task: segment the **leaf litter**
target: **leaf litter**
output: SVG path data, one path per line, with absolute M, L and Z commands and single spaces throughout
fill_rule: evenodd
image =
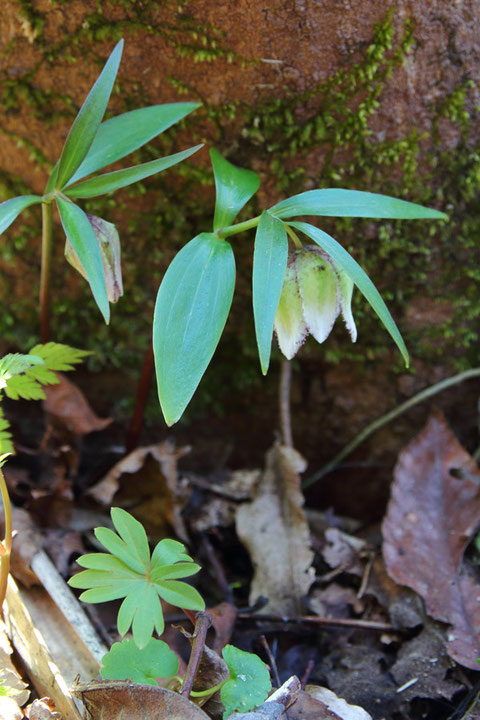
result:
M 266 454 L 266 469 L 217 473 L 209 478 L 177 469 L 188 449 L 176 449 L 170 441 L 140 448 L 115 465 L 101 484 L 96 477 L 89 497 L 84 490 L 83 509 L 72 508 L 71 527 L 80 511 L 97 524 L 108 524 L 105 512 L 114 497 L 146 523 L 152 543 L 166 533 L 188 542 L 203 569 L 200 590 L 208 598 L 217 631 L 206 648 L 196 688 L 225 677 L 221 649 L 229 641 L 241 649 L 259 654 L 279 675 L 280 683 L 295 673 L 310 684 L 288 711 L 289 720 L 330 718 L 388 720 L 445 719 L 454 710 L 459 690 L 464 696 L 470 682 L 462 668 L 477 670 L 480 628 L 478 570 L 468 546 L 480 524 L 479 473 L 475 463 L 461 447 L 441 415 L 434 412 L 425 429 L 402 452 L 395 470 L 391 498 L 383 524 L 383 563 L 378 532 L 350 520 L 308 509 L 309 527 L 299 480 L 306 463 L 295 450 L 276 445 Z M 215 698 L 200 708 L 170 691 L 109 681 L 83 684 L 79 689 L 93 718 L 119 720 L 126 702 L 129 718 L 169 716 L 187 718 L 220 718 L 223 705 Z M 186 651 L 174 638 L 178 616 L 164 605 L 168 632 L 163 636 L 185 667 Z M 273 707 L 266 704 L 243 715 L 250 720 L 272 717 Z M 68 529 L 51 527 L 44 531 L 53 545 Z M 46 501 L 55 494 L 56 482 L 43 490 Z M 260 638 L 271 645 L 271 658 L 266 657 Z M 66 572 L 68 549 L 59 564 Z M 22 573 L 29 574 L 27 552 Z M 82 552 L 76 540 L 70 550 Z M 210 559 L 201 555 L 210 546 Z M 151 522 L 147 512 L 151 496 Z M 22 531 L 15 543 L 22 545 Z M 91 527 L 88 518 L 82 529 Z

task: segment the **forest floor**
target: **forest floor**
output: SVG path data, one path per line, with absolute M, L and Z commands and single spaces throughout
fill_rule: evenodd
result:
M 382 523 L 373 525 L 338 515 L 335 508 L 311 508 L 304 501 L 301 481 L 306 462 L 293 448 L 278 443 L 267 451 L 263 468 L 230 471 L 227 466 L 208 476 L 188 466 L 189 447 L 176 447 L 172 438 L 127 453 L 116 444 L 110 423 L 95 416 L 82 395 L 67 385 L 51 387 L 42 413 L 38 406 L 35 423 L 47 428 L 36 444 L 17 444 L 17 455 L 4 466 L 18 532 L 14 542 L 12 572 L 20 586 L 35 579 L 28 565 L 32 540 L 49 555 L 59 575 L 66 580 L 79 570 L 76 558 L 99 547 L 92 530 L 98 526 L 112 527 L 110 507 L 123 507 L 143 523 L 152 544 L 167 536 L 182 541 L 202 568 L 192 581 L 204 598 L 213 624 L 205 642 L 218 654 L 227 643 L 260 656 L 269 667 L 274 689 L 296 675 L 305 691 L 288 710 L 288 720 L 309 718 L 395 720 L 455 720 L 480 718 L 478 666 L 480 651 L 480 543 L 475 539 L 480 523 L 480 474 L 473 458 L 462 448 L 442 414 L 434 409 L 424 429 L 403 449 L 392 472 L 391 496 Z M 1 715 L 7 719 L 26 716 L 34 720 L 56 717 L 53 703 L 27 705 L 41 694 L 20 664 L 17 650 L 11 656 L 32 691 L 32 696 L 9 694 L 16 708 Z M 162 637 L 178 655 L 183 671 L 188 660 L 188 642 L 183 634 L 193 630 L 189 620 L 173 607 L 165 605 L 166 631 Z M 105 647 L 117 641 L 116 618 L 119 602 L 83 607 Z M 122 715 L 103 709 L 91 717 L 119 719 Z M 26 413 L 13 419 L 14 428 L 30 421 Z M 211 718 L 221 717 L 217 706 L 203 710 Z M 251 713 L 252 720 L 268 716 Z M 81 677 L 83 683 L 97 678 Z

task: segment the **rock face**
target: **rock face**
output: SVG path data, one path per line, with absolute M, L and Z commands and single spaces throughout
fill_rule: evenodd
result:
M 180 127 L 137 153 L 136 161 L 145 161 L 201 141 L 215 146 L 234 163 L 257 170 L 263 180 L 255 213 L 288 194 L 330 185 L 386 192 L 445 209 L 451 217 L 450 225 L 317 221 L 352 251 L 384 294 L 412 350 L 416 384 L 403 377 L 398 383 L 389 375 L 394 356 L 387 337 L 357 299 L 359 342 L 353 349 L 341 328 L 321 348 L 310 344 L 300 354 L 294 375 L 294 405 L 299 449 L 314 462 L 327 458 L 369 420 L 410 393 L 451 372 L 450 358 L 467 367 L 478 354 L 478 274 L 480 219 L 474 203 L 480 184 L 479 125 L 474 114 L 479 104 L 480 56 L 480 23 L 476 0 L 398 0 L 392 13 L 381 0 L 251 0 L 247 2 L 120 0 L 3 0 L 0 18 L 0 200 L 25 192 L 42 193 L 49 170 L 60 152 L 70 124 L 114 43 L 123 35 L 125 48 L 117 85 L 108 109 L 114 114 L 143 105 L 199 99 L 204 105 Z M 136 366 L 148 337 L 151 312 L 159 280 L 174 252 L 211 222 L 213 192 L 205 149 L 188 164 L 144 183 L 141 188 L 86 203 L 88 211 L 117 224 L 122 242 L 127 294 L 114 309 L 112 328 L 104 329 L 84 287 L 62 260 L 62 231 L 56 226 L 54 338 L 94 348 L 101 362 Z M 251 247 L 242 241 L 234 245 L 239 271 L 236 301 L 214 369 L 206 379 L 191 417 L 202 416 L 213 396 L 231 412 L 230 434 L 246 428 L 238 418 L 257 400 L 260 386 L 265 407 L 255 409 L 252 433 L 266 433 L 266 443 L 257 443 L 259 461 L 271 436 L 271 419 L 275 409 L 275 371 L 262 387 L 252 367 L 256 362 L 249 306 Z M 0 301 L 10 306 L 0 320 L 3 342 L 20 344 L 37 333 L 35 302 L 39 256 L 39 213 L 34 208 L 2 238 Z M 390 450 L 395 453 L 399 443 L 390 437 Z M 230 389 L 222 394 L 219 376 Z M 229 410 L 233 396 L 238 411 Z M 409 436 L 407 422 L 400 435 Z

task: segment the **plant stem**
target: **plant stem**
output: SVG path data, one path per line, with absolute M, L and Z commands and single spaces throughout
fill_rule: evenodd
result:
M 53 203 L 42 203 L 42 240 L 41 263 L 40 292 L 40 316 L 41 334 L 42 342 L 48 342 L 50 338 L 49 321 L 49 295 L 51 266 L 52 244 L 53 210 Z
M 425 389 L 368 425 L 329 462 L 313 475 L 305 480 L 302 485 L 306 489 L 338 466 L 346 457 L 374 432 L 382 427 L 411 408 L 438 393 L 456 384 L 472 378 L 480 377 L 480 368 L 473 368 L 441 381 Z
M 0 468 L 0 492 L 2 499 L 4 509 L 5 525 L 5 537 L 4 541 L 0 546 L 1 550 L 0 559 L 0 610 L 2 608 L 6 593 L 10 566 L 10 556 L 12 544 L 12 528 L 11 505 L 3 471 Z
M 291 364 L 289 360 L 282 360 L 280 375 L 279 390 L 279 405 L 280 423 L 282 442 L 285 446 L 293 447 L 293 439 L 291 423 L 290 393 L 291 389 Z
M 225 239 L 230 236 L 256 227 L 259 223 L 261 216 L 257 216 L 246 221 L 222 228 L 216 231 L 216 235 L 221 239 Z
M 190 697 L 207 697 L 214 694 L 227 682 L 228 678 L 214 686 L 203 691 L 198 691 L 190 690 Z
M 300 240 L 297 235 L 291 227 L 286 223 L 284 223 L 284 227 L 285 227 L 287 233 L 292 240 L 297 250 L 300 250 L 303 246 Z
M 137 447 L 144 420 L 145 411 L 151 386 L 154 369 L 154 360 L 152 339 L 145 353 L 144 359 L 136 391 L 135 405 L 126 437 L 126 449 L 128 453 L 132 451 Z
M 206 639 L 207 632 L 212 623 L 211 616 L 205 612 L 199 612 L 196 617 L 195 630 L 193 636 L 192 648 L 190 657 L 181 688 L 180 694 L 188 698 L 192 690 L 198 668 L 204 648 Z

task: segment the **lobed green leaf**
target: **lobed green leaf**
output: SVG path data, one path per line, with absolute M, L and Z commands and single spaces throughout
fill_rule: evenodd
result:
M 143 164 L 101 175 L 82 182 L 73 187 L 65 189 L 65 193 L 68 197 L 75 198 L 88 198 L 98 196 L 113 191 L 149 177 L 171 167 L 187 158 L 204 146 L 201 144 L 178 153 Z
M 43 199 L 39 196 L 33 195 L 28 195 L 24 196 L 19 196 L 0 203 L 0 234 L 4 232 L 14 221 L 23 210 L 35 204 L 41 203 Z
M 187 102 L 185 103 L 175 103 L 152 106 L 131 111 L 107 120 L 100 125 L 86 156 L 74 174 L 70 179 L 69 184 L 76 182 L 86 176 L 113 163 L 131 153 L 161 133 L 199 107 L 201 103 Z
M 121 642 L 114 643 L 109 651 L 102 659 L 102 666 L 100 672 L 103 679 L 124 680 L 128 679 L 136 683 L 142 684 L 157 685 L 155 678 L 159 677 L 166 678 L 174 675 L 178 672 L 179 662 L 177 657 L 164 641 L 153 638 L 140 650 L 132 639 L 125 639 Z
M 280 299 L 287 264 L 288 250 L 288 240 L 286 231 L 283 223 L 268 212 L 264 211 L 258 224 L 255 240 L 253 263 L 253 307 L 256 337 L 262 371 L 265 376 L 268 370 L 270 359 L 274 321 Z
M 293 216 L 304 215 L 346 217 L 354 217 L 402 219 L 448 219 L 447 215 L 439 211 L 389 196 L 367 192 L 344 189 L 317 189 L 304 192 L 286 199 L 273 206 L 269 211 L 277 218 L 288 218 Z
M 403 357 L 407 368 L 409 364 L 409 355 L 402 337 L 385 303 L 375 286 L 366 273 L 348 252 L 335 240 L 331 236 L 319 229 L 305 222 L 295 221 L 288 224 L 307 235 L 329 255 L 349 276 L 367 300 L 395 342 Z
M 25 374 L 15 375 L 7 380 L 4 389 L 5 394 L 11 399 L 16 400 L 20 399 L 31 400 L 39 400 L 45 398 L 45 393 L 40 383 L 39 383 L 33 378 Z
M 159 596 L 167 602 L 178 607 L 183 608 L 200 611 L 205 609 L 205 602 L 197 590 L 188 584 L 174 580 L 158 580 L 155 584 Z
M 190 576 L 197 573 L 200 569 L 200 566 L 195 563 L 176 563 L 175 565 L 159 566 L 155 566 L 152 570 L 150 575 L 152 582 L 157 582 L 161 580 L 174 579 Z
M 213 230 L 217 230 L 232 224 L 238 214 L 251 197 L 256 193 L 260 185 L 260 180 L 257 174 L 253 171 L 239 168 L 227 161 L 216 149 L 212 148 L 210 154 L 215 179 L 216 199 Z
M 159 565 L 172 565 L 178 562 L 192 562 L 192 558 L 185 552 L 185 547 L 181 542 L 167 538 L 162 540 L 156 545 L 151 558 L 152 567 Z
M 235 281 L 235 263 L 231 245 L 209 233 L 202 233 L 191 241 L 177 254 L 167 270 L 158 292 L 155 309 L 153 327 L 153 343 L 159 399 L 166 422 L 169 426 L 178 421 L 192 397 L 213 355 L 226 322 L 232 301 Z
M 110 318 L 110 311 L 103 268 L 103 263 L 96 235 L 85 213 L 76 205 L 57 196 L 56 200 L 62 224 L 66 235 L 78 257 L 85 271 L 95 300 L 107 324 Z
M 113 523 L 120 536 L 127 546 L 130 552 L 136 559 L 144 572 L 148 572 L 150 568 L 150 553 L 147 536 L 145 530 L 140 522 L 127 512 L 120 508 L 116 507 L 111 509 L 111 515 Z
M 123 39 L 118 42 L 83 104 L 69 132 L 58 163 L 58 170 L 54 188 L 61 189 L 66 185 L 87 155 L 104 115 L 118 70 L 123 48 Z

